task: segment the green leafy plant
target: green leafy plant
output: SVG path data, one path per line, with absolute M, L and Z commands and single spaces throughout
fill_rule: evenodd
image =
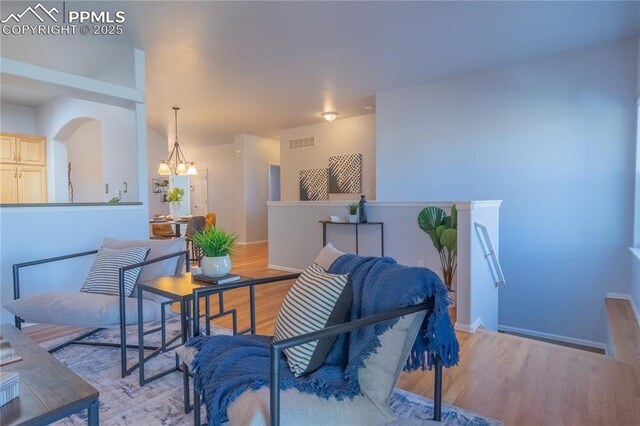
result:
M 183 198 L 184 194 L 184 189 L 180 188 L 174 188 L 172 189 L 167 191 L 166 194 L 166 201 L 167 201 L 173 204 L 180 204 Z
M 443 280 L 448 289 L 451 289 L 451 285 L 457 268 L 457 209 L 454 204 L 451 209 L 451 213 L 448 217 L 445 211 L 437 207 L 428 207 L 423 209 L 418 216 L 418 224 L 421 229 L 430 236 L 434 246 L 438 252 L 440 257 L 443 276 Z
M 219 257 L 233 254 L 234 247 L 238 238 L 238 235 L 229 233 L 222 228 L 216 227 L 211 227 L 210 229 L 192 234 L 190 238 L 195 245 L 201 248 L 206 257 Z
M 348 210 L 350 215 L 354 215 L 358 214 L 359 204 L 357 203 L 351 203 L 346 206 L 347 210 Z

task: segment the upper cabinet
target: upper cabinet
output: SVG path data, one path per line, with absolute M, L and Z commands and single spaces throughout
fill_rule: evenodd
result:
M 0 134 L 0 162 L 5 163 L 10 163 L 30 165 L 38 165 L 42 166 L 46 165 L 46 138 L 42 137 L 26 135 Z
M 14 136 L 10 136 L 2 134 L 0 137 L 0 162 L 5 163 L 15 163 L 17 160 L 16 139 Z
M 0 204 L 27 203 L 47 203 L 46 151 L 46 138 L 36 136 L 4 133 L 0 133 Z
M 40 137 L 32 137 L 20 136 L 16 138 L 17 163 L 29 165 L 39 165 L 43 166 L 46 165 L 46 138 Z

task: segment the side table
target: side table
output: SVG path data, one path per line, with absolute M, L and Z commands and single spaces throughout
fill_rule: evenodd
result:
M 327 233 L 326 229 L 328 224 L 337 225 L 342 225 L 355 226 L 356 251 L 355 255 L 359 255 L 359 235 L 358 231 L 360 226 L 372 225 L 376 225 L 380 226 L 381 256 L 384 257 L 384 222 L 335 222 L 322 220 L 318 221 L 323 225 L 323 248 L 326 244 L 326 239 Z
M 151 377 L 145 377 L 145 362 L 161 353 L 174 349 L 175 347 L 167 347 L 177 339 L 177 337 L 166 343 L 165 334 L 166 324 L 165 306 L 174 302 L 180 302 L 181 344 L 185 343 L 192 334 L 199 334 L 199 323 L 200 315 L 191 315 L 194 296 L 197 290 L 215 287 L 221 293 L 227 289 L 233 284 L 241 283 L 246 284 L 254 280 L 243 275 L 239 280 L 229 284 L 217 285 L 194 281 L 191 272 L 175 276 L 168 276 L 137 284 L 139 356 L 139 381 L 141 386 L 180 369 L 177 357 L 175 367 L 156 374 Z M 163 303 L 161 315 L 162 345 L 145 356 L 144 336 L 157 331 L 157 327 L 145 332 L 143 328 L 143 292 L 148 292 L 171 299 Z M 207 296 L 205 317 L 207 332 L 210 328 L 210 320 L 227 315 L 233 315 L 233 328 L 234 334 L 238 334 L 237 329 L 237 316 L 236 309 L 225 311 L 223 299 L 219 296 L 219 313 L 212 315 L 210 313 L 209 300 Z M 252 330 L 255 334 L 255 304 L 251 302 L 251 328 L 240 332 L 242 333 Z M 193 319 L 195 329 L 191 330 L 190 321 Z

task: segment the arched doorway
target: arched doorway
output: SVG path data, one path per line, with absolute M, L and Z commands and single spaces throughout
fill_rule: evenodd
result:
M 92 118 L 80 117 L 70 121 L 58 132 L 53 141 L 53 159 L 54 165 L 53 174 L 55 189 L 55 201 L 79 203 L 84 202 L 104 202 L 104 194 L 103 154 L 102 139 L 102 125 L 100 121 Z

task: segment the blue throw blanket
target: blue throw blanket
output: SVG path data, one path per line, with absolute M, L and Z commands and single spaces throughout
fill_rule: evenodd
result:
M 350 274 L 353 287 L 353 300 L 350 321 L 387 311 L 413 305 L 434 296 L 434 309 L 428 312 L 404 369 L 408 371 L 431 368 L 436 356 L 440 357 L 445 368 L 457 364 L 459 348 L 447 309 L 449 302 L 447 291 L 438 276 L 428 269 L 402 266 L 390 258 L 363 257 L 346 254 L 337 259 L 328 271 L 335 274 Z M 233 400 L 248 389 L 255 390 L 268 385 L 270 371 L 269 348 L 272 338 L 268 336 L 237 335 L 233 336 L 199 336 L 190 340 L 187 345 L 197 348 L 198 352 L 192 364 L 196 373 L 194 385 L 201 395 L 206 405 L 209 425 L 217 425 L 226 420 L 226 409 Z M 333 396 L 339 399 L 351 398 L 361 393 L 356 372 L 364 365 L 366 358 L 380 346 L 379 336 L 396 323 L 397 319 L 339 336 L 322 367 L 307 376 L 296 378 L 289 369 L 284 356 L 280 359 L 281 389 L 293 388 L 325 398 Z

